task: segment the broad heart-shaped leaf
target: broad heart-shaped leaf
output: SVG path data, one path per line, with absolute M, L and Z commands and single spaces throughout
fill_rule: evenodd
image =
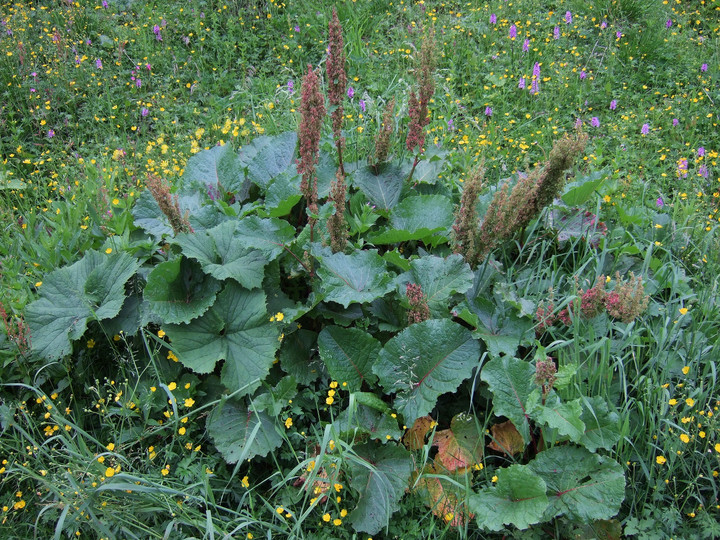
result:
M 282 438 L 278 433 L 271 419 L 263 412 L 256 412 L 238 403 L 230 401 L 226 401 L 218 404 L 213 410 L 207 421 L 207 430 L 213 440 L 216 447 L 227 463 L 236 463 L 242 460 L 251 459 L 256 456 L 265 456 L 273 450 L 281 446 Z
M 187 234 L 183 233 L 177 235 L 175 241 L 181 248 L 184 255 L 198 261 L 202 265 L 203 270 L 219 280 L 233 279 L 248 289 L 258 288 L 262 285 L 265 265 L 269 262 L 265 254 L 260 250 L 247 247 L 245 242 L 235 233 L 238 221 L 227 221 L 209 230 Z
M 173 230 L 169 223 L 168 219 L 162 212 L 158 204 L 147 189 L 140 194 L 133 207 L 132 212 L 135 224 L 143 229 L 157 241 L 163 237 L 173 235 Z M 181 194 L 178 198 L 178 203 L 181 214 L 190 216 L 201 210 L 200 197 L 198 193 L 191 193 L 189 194 Z
M 33 350 L 45 359 L 57 359 L 69 354 L 71 350 L 71 340 L 78 340 L 85 331 L 88 321 L 110 319 L 119 314 L 125 300 L 125 284 L 137 271 L 139 267 L 138 261 L 124 252 L 110 255 L 102 254 L 95 251 L 87 251 L 82 259 L 71 265 L 54 271 L 47 275 L 39 293 L 40 298 L 26 307 L 26 319 L 31 330 Z
M 588 175 L 568 184 L 565 188 L 563 195 L 561 197 L 564 203 L 570 206 L 578 206 L 583 205 L 602 184 L 606 180 L 608 173 L 607 168 L 602 170 L 593 172 Z
M 622 466 L 611 459 L 594 454 L 582 447 L 564 445 L 553 447 L 540 453 L 528 466 L 532 470 L 544 480 L 547 486 L 550 505 L 546 513 L 546 519 L 566 514 L 569 518 L 585 521 L 611 518 L 618 512 L 625 495 L 625 480 Z
M 201 151 L 188 159 L 182 178 L 185 186 L 214 186 L 236 194 L 238 200 L 243 200 L 247 198 L 249 189 L 249 182 L 245 179 L 244 167 L 239 155 L 233 149 L 231 145 L 227 144 Z
M 353 439 L 357 440 L 372 439 L 380 441 L 384 444 L 391 440 L 399 440 L 403 434 L 399 428 L 397 419 L 393 417 L 391 411 L 379 411 L 363 404 L 358 404 L 354 410 L 346 409 L 339 414 L 333 424 L 333 430 L 344 440 Z
M 503 304 L 496 304 L 490 299 L 478 296 L 467 300 L 458 305 L 455 311 L 459 312 L 458 316 L 477 327 L 473 332 L 474 337 L 481 339 L 485 342 L 491 355 L 496 356 L 503 354 L 512 356 L 516 353 L 518 345 L 528 342 L 532 333 L 533 321 L 529 318 L 519 318 Z
M 383 348 L 373 370 L 379 377 L 380 383 L 387 393 L 398 392 L 394 404 L 398 412 L 402 413 L 406 424 L 411 424 L 418 418 L 430 412 L 441 394 L 455 391 L 462 381 L 469 377 L 478 364 L 480 353 L 480 346 L 467 329 L 447 319 L 433 319 L 410 326 L 388 341 Z
M 377 378 L 372 372 L 372 366 L 377 358 L 382 347 L 379 341 L 366 332 L 357 328 L 345 328 L 338 326 L 330 326 L 323 329 L 318 336 L 318 346 L 321 359 L 325 362 L 329 373 L 334 380 L 347 383 L 347 389 L 352 392 L 359 392 L 364 380 L 373 383 Z
M 297 134 L 293 132 L 285 132 L 275 136 L 262 136 L 255 139 L 248 145 L 243 147 L 240 158 L 246 165 L 249 179 L 261 188 L 266 188 L 270 181 L 292 164 L 297 143 Z
M 313 355 L 312 351 L 315 347 L 317 337 L 317 333 L 304 329 L 300 329 L 288 335 L 283 340 L 279 356 L 282 369 L 286 372 L 294 376 L 298 383 L 304 384 L 308 384 L 327 374 L 325 365 L 320 359 L 318 355 Z
M 432 145 L 426 149 L 422 160 L 418 163 L 413 176 L 413 181 L 429 184 L 435 184 L 441 171 L 446 163 L 446 157 L 450 152 L 436 145 Z
M 390 212 L 390 224 L 384 232 L 370 237 L 369 241 L 375 244 L 399 243 L 404 241 L 429 239 L 436 236 L 439 240 L 447 240 L 454 220 L 452 200 L 441 195 L 420 195 L 406 198 L 395 206 Z
M 421 286 L 423 293 L 426 297 L 432 316 L 440 318 L 449 314 L 448 306 L 449 300 L 453 294 L 466 292 L 472 286 L 474 276 L 470 267 L 461 255 L 453 254 L 445 258 L 434 256 L 427 256 L 411 261 L 410 266 L 410 271 L 400 275 L 397 279 L 399 293 L 404 296 L 407 285 L 413 283 Z
M 461 413 L 452 418 L 450 429 L 435 432 L 433 445 L 438 447 L 438 451 L 434 461 L 450 472 L 469 467 L 481 463 L 483 454 L 484 434 L 475 416 L 470 414 Z
M 277 175 L 271 182 L 266 192 L 265 203 L 265 208 L 268 210 L 271 217 L 278 217 L 287 215 L 302 197 L 300 190 L 301 178 L 298 174 L 295 166 L 291 165 L 287 170 Z
M 522 437 L 511 421 L 506 421 L 492 426 L 491 431 L 493 440 L 488 445 L 489 449 L 504 453 L 511 458 L 516 454 L 523 452 L 525 448 L 525 444 Z
M 527 409 L 529 396 L 536 387 L 534 380 L 535 370 L 530 363 L 512 357 L 504 356 L 491 360 L 485 364 L 481 372 L 481 379 L 487 383 L 493 395 L 493 408 L 495 416 L 505 416 L 511 420 L 522 436 L 524 443 L 530 442 L 530 434 L 529 413 Z
M 355 508 L 347 518 L 355 530 L 374 535 L 387 525 L 391 516 L 399 507 L 399 502 L 407 487 L 410 474 L 414 467 L 412 458 L 407 450 L 402 446 L 384 445 L 375 442 L 353 447 L 358 458 L 346 461 L 350 467 L 350 486 L 360 494 Z
M 543 515 L 549 504 L 546 492 L 546 482 L 525 465 L 514 465 L 501 469 L 497 473 L 498 480 L 496 486 L 485 489 L 469 497 L 469 507 L 476 515 L 479 526 L 483 528 L 495 531 L 501 530 L 504 525 L 513 525 L 520 529 L 525 529 L 543 519 Z
M 275 353 L 280 344 L 278 340 L 280 326 L 269 321 L 266 306 L 265 294 L 260 290 L 247 290 L 231 281 L 218 296 L 214 305 L 202 316 L 187 324 L 163 326 L 170 338 L 175 353 L 182 364 L 198 373 L 210 373 L 218 361 L 225 360 L 221 378 L 224 385 L 231 391 L 240 390 L 239 397 L 255 390 L 266 376 L 275 359 Z
M 148 275 L 146 286 L 143 293 L 152 311 L 162 319 L 164 323 L 182 323 L 187 322 L 203 314 L 214 302 L 221 285 L 216 279 L 203 273 L 198 263 L 183 257 L 176 258 L 159 264 Z
M 356 251 L 349 255 L 342 253 L 331 254 L 328 248 L 313 253 L 320 261 L 320 266 L 317 271 L 326 300 L 341 304 L 346 308 L 352 303 L 367 303 L 385 295 L 393 289 L 393 275 L 387 271 L 385 262 L 378 254 L 376 250 Z
M 574 442 L 578 442 L 584 433 L 585 429 L 585 425 L 580 418 L 582 411 L 579 399 L 568 402 L 562 402 L 559 397 L 555 392 L 551 392 L 547 397 L 544 405 L 541 404 L 541 392 L 539 388 L 534 389 L 528 401 L 528 412 L 532 418 L 541 424 L 544 424 L 556 431 L 562 437 L 566 437 Z
M 246 216 L 236 224 L 235 236 L 240 239 L 243 245 L 248 248 L 252 248 L 260 250 L 264 252 L 269 262 L 278 257 L 284 250 L 284 246 L 292 242 L 295 237 L 295 231 L 293 227 L 285 221 L 275 218 L 261 218 L 257 216 Z
M 353 173 L 353 184 L 359 188 L 366 196 L 371 204 L 383 210 L 388 210 L 394 207 L 399 201 L 404 182 L 409 173 L 403 163 L 388 163 L 380 166 L 379 174 L 376 175 L 370 166 L 363 166 Z
M 614 411 L 610 411 L 608 404 L 603 398 L 598 396 L 584 399 L 582 403 L 582 412 L 581 419 L 585 426 L 585 431 L 578 442 L 592 452 L 594 452 L 599 448 L 610 450 L 620 439 L 621 435 L 618 423 L 619 419 L 618 414 Z

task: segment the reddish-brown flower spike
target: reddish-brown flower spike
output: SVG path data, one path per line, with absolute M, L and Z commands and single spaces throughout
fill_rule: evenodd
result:
M 302 175 L 301 190 L 306 199 L 308 207 L 316 204 L 317 198 L 316 191 L 313 195 L 313 188 L 315 184 L 312 180 L 319 157 L 319 144 L 322 125 L 325 114 L 324 98 L 320 90 L 319 80 L 317 75 L 309 64 L 308 70 L 302 81 L 300 110 L 301 116 L 298 135 L 300 159 L 297 166 L 298 173 Z
M 342 123 L 344 114 L 342 104 L 345 95 L 347 84 L 347 78 L 345 68 L 345 64 L 344 45 L 342 33 L 342 28 L 337 14 L 337 10 L 333 7 L 333 13 L 329 25 L 328 39 L 329 43 L 329 52 L 326 64 L 326 68 L 328 91 L 328 97 L 330 105 L 333 109 L 332 114 L 332 123 L 333 131 L 336 141 L 341 138 Z
M 382 124 L 380 130 L 375 139 L 375 168 L 386 161 L 388 156 L 390 144 L 390 139 L 394 126 L 393 116 L 394 116 L 395 99 L 393 98 L 386 106 L 383 116 Z
M 148 174 L 146 184 L 151 194 L 158 204 L 159 208 L 168 219 L 173 229 L 175 235 L 184 232 L 194 232 L 188 220 L 187 213 L 183 215 L 180 210 L 177 194 L 174 198 L 170 193 L 170 187 L 167 181 L 156 175 Z
M 344 251 L 347 244 L 347 238 L 348 234 L 347 225 L 344 215 L 345 209 L 345 201 L 347 192 L 347 188 L 342 171 L 338 169 L 336 175 L 336 180 L 331 183 L 330 198 L 334 205 L 334 212 L 328 219 L 327 228 L 331 241 L 331 250 L 335 253 Z
M 410 119 L 406 141 L 406 148 L 412 152 L 415 147 L 419 147 L 417 151 L 422 151 L 425 138 L 425 134 L 423 129 L 422 116 L 423 111 L 413 90 L 410 94 L 408 106 L 408 112 Z
M 420 284 L 409 283 L 406 288 L 406 295 L 410 305 L 410 309 L 408 312 L 408 324 L 412 325 L 430 319 L 430 312 L 426 296 L 422 291 Z

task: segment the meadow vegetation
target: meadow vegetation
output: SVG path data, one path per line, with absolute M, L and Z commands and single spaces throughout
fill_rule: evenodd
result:
M 0 18 L 0 532 L 3 538 L 720 538 L 719 203 L 720 2 L 716 0 L 645 2 L 639 0 L 446 2 L 432 1 L 214 1 L 59 0 L 51 2 L 3 2 Z

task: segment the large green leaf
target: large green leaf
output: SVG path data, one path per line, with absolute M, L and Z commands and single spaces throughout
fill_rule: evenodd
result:
M 452 201 L 448 198 L 441 195 L 421 195 L 406 198 L 393 208 L 390 215 L 390 225 L 381 233 L 370 237 L 369 241 L 375 244 L 384 244 L 397 243 L 411 240 L 444 241 L 448 239 L 454 219 Z
M 321 377 L 327 375 L 326 366 L 320 359 L 318 355 L 313 355 L 312 351 L 315 347 L 317 337 L 316 333 L 302 328 L 286 336 L 282 343 L 279 356 L 280 362 L 283 370 L 295 377 L 296 382 L 307 385 Z
M 46 276 L 39 293 L 40 298 L 26 307 L 26 318 L 31 331 L 33 349 L 41 356 L 48 359 L 60 358 L 71 352 L 71 340 L 78 340 L 85 331 L 88 321 L 110 319 L 119 314 L 125 300 L 125 284 L 137 271 L 139 267 L 138 261 L 126 253 L 107 255 L 94 251 L 87 251 L 83 258 L 72 265 L 55 270 Z
M 243 147 L 240 158 L 247 165 L 248 178 L 261 188 L 266 188 L 271 180 L 284 171 L 293 163 L 297 141 L 297 132 L 285 132 L 274 136 L 262 136 L 255 139 L 248 145 Z
M 229 282 L 218 296 L 214 305 L 202 316 L 187 324 L 177 325 L 168 325 L 164 327 L 180 362 L 197 373 L 210 373 L 218 361 L 225 360 L 221 380 L 230 391 L 241 390 L 238 395 L 242 396 L 255 390 L 266 376 L 275 359 L 275 353 L 280 344 L 278 338 L 280 331 L 277 323 L 270 322 L 267 312 L 265 294 L 260 290 L 247 290 L 233 282 Z
M 266 192 L 265 203 L 265 207 L 268 211 L 271 217 L 278 217 L 287 215 L 302 197 L 300 190 L 301 176 L 297 174 L 296 167 L 292 166 L 287 170 L 277 175 L 271 182 Z
M 203 186 L 220 186 L 226 191 L 235 193 L 239 201 L 247 198 L 249 189 L 249 182 L 245 179 L 244 167 L 239 155 L 233 149 L 230 144 L 220 146 L 216 146 L 198 153 L 189 158 L 186 165 L 182 176 L 184 184 L 188 186 L 193 184 Z
M 423 159 L 418 163 L 413 176 L 413 182 L 419 182 L 429 184 L 436 184 L 439 174 L 443 168 L 446 162 L 446 158 L 449 152 L 436 145 L 432 145 L 424 152 Z
M 449 300 L 453 294 L 466 292 L 472 286 L 474 275 L 470 267 L 461 255 L 454 254 L 445 258 L 434 256 L 427 256 L 411 261 L 410 266 L 410 271 L 400 275 L 397 279 L 400 294 L 404 295 L 406 286 L 411 283 L 420 285 L 428 303 L 432 316 L 440 318 L 449 314 L 448 306 Z
M 484 341 L 491 355 L 496 356 L 503 354 L 510 356 L 515 355 L 518 346 L 529 342 L 530 338 L 534 335 L 532 331 L 533 321 L 529 318 L 521 318 L 515 315 L 512 310 L 506 308 L 504 303 L 498 304 L 486 297 L 477 296 L 459 304 L 456 309 L 460 318 L 476 327 L 473 332 L 474 336 Z
M 262 285 L 265 265 L 269 262 L 264 252 L 258 249 L 250 248 L 240 236 L 236 235 L 237 221 L 227 221 L 209 230 L 190 234 L 180 233 L 175 239 L 182 249 L 184 255 L 198 261 L 205 272 L 220 280 L 232 278 L 248 289 L 258 288 Z
M 387 445 L 383 446 L 377 443 L 370 443 L 353 447 L 358 457 L 347 461 L 350 468 L 350 486 L 359 492 L 359 499 L 354 509 L 347 518 L 355 530 L 374 535 L 387 525 L 391 516 L 399 507 L 399 502 L 407 487 L 410 474 L 414 467 L 410 453 L 403 446 Z
M 135 225 L 143 229 L 157 241 L 164 236 L 169 236 L 173 234 L 173 230 L 168 219 L 162 212 L 158 204 L 147 189 L 140 194 L 135 203 L 132 210 Z M 201 210 L 200 197 L 198 193 L 192 193 L 190 194 L 183 194 L 178 197 L 178 204 L 181 214 L 191 216 Z
M 295 229 L 288 222 L 275 218 L 268 219 L 255 216 L 248 216 L 236 223 L 235 236 L 239 238 L 245 247 L 261 250 L 266 256 L 269 262 L 278 257 L 285 250 L 284 246 L 292 242 L 295 236 Z
M 505 416 L 511 420 L 521 435 L 526 445 L 530 440 L 530 430 L 528 406 L 528 401 L 531 393 L 536 387 L 534 380 L 535 371 L 532 365 L 527 362 L 512 357 L 504 356 L 492 360 L 486 363 L 481 372 L 481 379 L 487 383 L 493 395 L 493 409 L 496 416 Z
M 546 518 L 550 519 L 554 516 L 566 515 L 570 518 L 585 521 L 611 518 L 618 512 L 625 495 L 625 480 L 622 466 L 611 459 L 594 454 L 584 448 L 564 445 L 553 447 L 539 454 L 528 466 L 546 482 L 548 491 L 550 505 L 546 513 Z
M 398 412 L 402 413 L 406 424 L 411 425 L 417 418 L 430 412 L 441 394 L 455 391 L 463 380 L 470 377 L 473 369 L 478 366 L 480 346 L 467 329 L 447 319 L 433 319 L 410 326 L 388 341 L 382 350 L 373 370 L 379 377 L 380 383 L 387 393 L 398 392 L 394 404 Z
M 365 166 L 358 169 L 353 176 L 353 184 L 361 190 L 372 204 L 383 210 L 388 210 L 394 207 L 399 201 L 403 186 L 404 181 L 408 175 L 403 164 L 381 164 L 379 174 L 376 175 L 373 169 L 369 166 Z
M 329 250 L 322 250 L 314 254 L 321 262 L 317 272 L 322 281 L 322 287 L 326 301 L 331 301 L 341 304 L 346 308 L 352 303 L 367 303 L 385 295 L 393 289 L 393 276 L 387 270 L 385 261 L 378 254 L 376 250 L 356 251 L 349 255 L 342 253 L 330 254 Z
M 588 175 L 566 185 L 564 192 L 561 197 L 564 203 L 570 206 L 579 206 L 585 204 L 596 190 L 602 185 L 608 176 L 608 169 L 601 169 L 603 170 L 593 172 Z
M 585 426 L 585 431 L 578 442 L 594 453 L 599 448 L 610 450 L 620 439 L 621 435 L 619 425 L 619 419 L 618 414 L 614 411 L 609 410 L 608 403 L 602 398 L 598 396 L 584 399 L 582 403 L 582 412 L 581 419 Z
M 221 285 L 216 279 L 203 273 L 198 263 L 183 257 L 176 258 L 159 264 L 149 273 L 144 291 L 144 298 L 148 301 L 150 309 L 166 323 L 182 323 L 187 322 L 203 314 L 214 302 Z
M 367 380 L 371 385 L 377 378 L 372 372 L 372 366 L 377 358 L 382 347 L 379 341 L 363 330 L 355 328 L 345 328 L 338 326 L 330 326 L 323 329 L 318 338 L 319 355 L 324 362 L 332 378 L 338 381 L 347 383 L 347 389 L 352 392 L 360 391 L 363 381 Z
M 362 404 L 357 404 L 356 406 L 342 411 L 333 423 L 333 429 L 339 437 L 345 440 L 351 439 L 358 440 L 374 439 L 380 441 L 384 444 L 391 440 L 400 440 L 403 432 L 399 429 L 397 417 L 395 419 L 390 411 L 380 411 L 372 407 Z
M 207 421 L 207 431 L 212 438 L 216 447 L 227 463 L 232 463 L 251 459 L 256 456 L 265 456 L 271 451 L 281 446 L 282 438 L 278 433 L 271 419 L 263 412 L 256 412 L 238 403 L 226 401 L 217 405 L 213 410 Z
M 540 403 L 541 397 L 541 391 L 537 387 L 533 392 L 528 401 L 528 412 L 532 418 L 542 424 L 545 424 L 554 430 L 562 437 L 567 437 L 574 442 L 579 442 L 585 431 L 585 424 L 581 421 L 582 408 L 579 399 L 568 402 L 562 402 L 559 397 L 555 392 L 551 392 L 546 398 L 544 405 Z
M 520 529 L 525 529 L 543 519 L 543 515 L 548 506 L 548 498 L 546 494 L 546 485 L 543 479 L 526 466 L 522 465 L 514 465 L 497 471 L 497 485 L 470 496 L 469 503 L 470 509 L 476 514 L 478 523 L 483 528 L 495 531 L 501 530 L 504 525 L 513 525 Z

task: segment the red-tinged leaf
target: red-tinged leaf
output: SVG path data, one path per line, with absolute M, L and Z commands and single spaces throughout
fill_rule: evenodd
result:
M 436 424 L 432 418 L 428 415 L 416 419 L 413 425 L 406 432 L 403 437 L 403 444 L 410 450 L 419 450 L 425 445 L 425 438 L 428 433 Z
M 521 435 L 510 420 L 499 424 L 492 426 L 491 430 L 493 441 L 487 446 L 492 450 L 504 453 L 511 457 L 519 453 L 523 452 L 525 448 L 525 444 Z
M 452 418 L 450 429 L 439 431 L 435 433 L 433 445 L 438 447 L 438 452 L 435 458 L 435 462 L 451 472 L 478 464 L 482 461 L 482 450 L 484 438 L 475 416 L 461 413 Z
M 422 475 L 416 484 L 415 490 L 422 498 L 425 504 L 430 507 L 434 515 L 453 527 L 463 527 L 466 522 L 474 517 L 465 504 L 465 494 L 454 481 L 460 484 L 465 483 L 464 473 L 450 473 L 441 469 L 437 470 L 432 466 L 428 466 L 423 471 Z

